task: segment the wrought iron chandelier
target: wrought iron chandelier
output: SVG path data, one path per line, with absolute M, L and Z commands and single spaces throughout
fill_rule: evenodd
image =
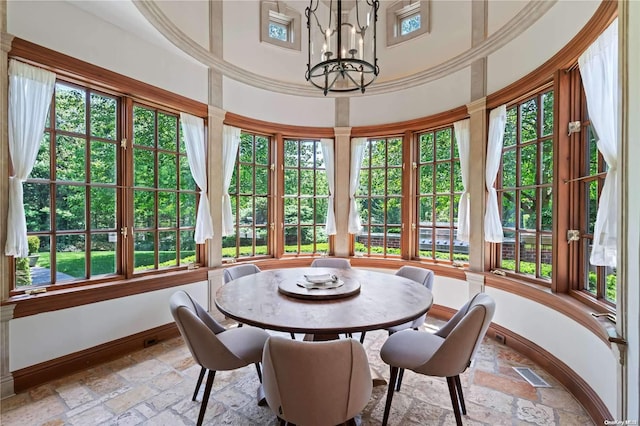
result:
M 309 37 L 308 58 L 306 80 L 323 91 L 325 96 L 330 92 L 347 92 L 360 90 L 363 94 L 366 88 L 374 81 L 379 73 L 376 51 L 376 29 L 379 0 L 311 0 L 305 12 Z

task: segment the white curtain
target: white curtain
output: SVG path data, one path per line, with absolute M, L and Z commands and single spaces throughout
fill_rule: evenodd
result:
M 617 135 L 618 117 L 618 21 L 617 18 L 580 57 L 578 62 L 587 101 L 588 114 L 599 139 L 597 143 L 598 149 L 607 163 L 608 169 L 600 197 L 596 219 L 590 263 L 596 265 L 615 267 L 617 255 L 617 208 L 618 190 L 617 173 L 618 139 Z
M 486 206 L 484 225 L 485 241 L 499 243 L 503 241 L 503 233 L 497 197 L 497 192 L 494 186 L 500 164 L 506 121 L 506 104 L 494 109 L 490 113 L 485 176 L 485 182 L 488 195 Z
M 350 184 L 349 188 L 350 204 L 349 213 L 348 232 L 352 234 L 358 234 L 362 228 L 357 204 L 355 196 L 358 188 L 360 170 L 365 149 L 367 140 L 367 138 L 354 138 L 351 142 Z
M 231 206 L 231 202 L 228 190 L 232 178 L 235 165 L 235 161 L 237 154 L 241 136 L 241 129 L 231 126 L 223 125 L 223 136 L 222 141 L 223 155 L 222 159 L 223 185 L 222 214 L 222 236 L 226 236 L 231 235 L 235 232 L 235 228 Z
M 457 235 L 457 240 L 469 242 L 469 194 L 468 190 L 469 184 L 469 160 L 470 138 L 470 119 L 465 119 L 454 123 L 454 131 L 459 153 L 461 171 L 461 175 L 463 187 L 463 192 L 459 202 L 457 222 L 458 222 Z
M 208 239 L 213 238 L 213 228 L 207 191 L 207 175 L 206 146 L 204 138 L 204 119 L 181 112 L 180 116 L 181 124 L 184 135 L 188 161 L 193 178 L 200 189 L 200 200 L 196 220 L 194 239 L 197 244 L 203 244 Z
M 320 142 L 324 160 L 328 186 L 329 191 L 329 195 L 325 228 L 327 235 L 336 235 L 336 228 L 334 206 L 335 180 L 335 172 L 334 152 L 333 139 L 321 139 Z
M 29 175 L 35 163 L 43 135 L 46 120 L 54 91 L 56 75 L 51 72 L 19 62 L 11 59 L 9 66 L 8 132 L 9 136 L 9 151 L 14 173 L 9 179 L 7 234 L 5 254 L 10 256 L 23 257 L 28 257 L 27 230 L 23 200 L 23 183 Z

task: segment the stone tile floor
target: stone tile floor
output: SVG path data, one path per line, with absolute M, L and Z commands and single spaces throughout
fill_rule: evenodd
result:
M 174 338 L 107 363 L 42 385 L 0 401 L 0 424 L 25 426 L 40 425 L 194 425 L 197 418 L 200 402 L 192 402 L 191 397 L 200 368 L 193 360 L 181 338 Z M 594 425 L 583 408 L 567 390 L 545 371 L 518 353 L 489 339 L 485 339 L 471 367 L 461 376 L 468 415 L 463 417 L 464 425 Z M 205 425 L 277 425 L 275 417 L 267 406 L 257 406 L 256 391 L 259 382 L 253 365 L 234 371 L 217 373 L 205 417 Z M 405 372 L 401 391 L 394 394 L 389 425 L 455 425 L 446 380 Z M 381 425 L 387 386 L 376 386 L 362 416 L 362 425 Z M 379 358 L 379 350 L 387 335 L 385 331 L 367 332 L 365 344 L 371 365 L 388 379 L 389 369 Z M 533 388 L 513 370 L 514 365 L 530 367 L 553 387 L 549 388 Z M 441 321 L 429 318 L 424 328 L 433 330 L 441 325 Z

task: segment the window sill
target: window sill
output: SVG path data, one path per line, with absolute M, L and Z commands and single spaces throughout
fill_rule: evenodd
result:
M 113 281 L 56 289 L 55 285 L 48 287 L 46 292 L 29 295 L 25 294 L 13 296 L 3 301 L 2 305 L 15 305 L 13 318 L 17 318 L 34 315 L 41 313 L 74 307 L 154 291 L 200 281 L 206 281 L 208 268 L 200 268 L 191 270 L 176 271 L 139 277 L 126 280 Z

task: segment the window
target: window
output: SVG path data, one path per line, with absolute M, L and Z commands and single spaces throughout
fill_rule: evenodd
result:
M 134 266 L 137 271 L 163 268 L 187 264 L 195 261 L 195 248 L 194 236 L 196 217 L 196 186 L 191 174 L 186 154 L 185 144 L 179 128 L 179 117 L 175 114 L 135 104 L 133 108 L 133 236 Z
M 429 259 L 468 262 L 469 243 L 456 241 L 457 217 L 458 204 L 463 190 L 458 150 L 454 136 L 453 125 L 442 129 L 426 131 L 417 135 L 417 146 L 418 150 L 415 175 L 417 192 L 416 199 L 417 210 L 416 231 L 416 257 Z
M 286 48 L 301 51 L 301 16 L 299 12 L 287 6 L 282 1 L 261 1 L 261 41 L 267 43 Z
M 24 187 L 24 203 L 32 265 L 25 259 L 16 259 L 16 287 L 52 284 L 77 280 L 122 278 L 147 270 L 182 266 L 197 260 L 193 238 L 197 202 L 195 184 L 191 176 L 180 134 L 177 114 L 139 105 L 135 106 L 126 98 L 58 80 L 56 84 L 52 103 L 43 138 L 33 170 Z M 120 141 L 126 144 L 127 134 L 125 122 L 133 121 L 133 144 L 124 149 Z M 132 263 L 127 260 L 127 253 L 132 253 Z M 133 184 L 129 179 L 130 163 Z
M 615 268 L 591 265 L 590 258 L 599 199 L 607 172 L 607 165 L 597 147 L 598 137 L 588 117 L 586 98 L 581 83 L 579 68 L 572 71 L 573 87 L 579 88 L 573 96 L 573 102 L 577 105 L 574 109 L 580 115 L 571 119 L 582 122 L 580 132 L 573 133 L 572 142 L 576 147 L 577 156 L 573 164 L 572 183 L 576 185 L 578 202 L 574 206 L 574 210 L 571 216 L 577 219 L 574 224 L 579 232 L 580 240 L 571 244 L 577 244 L 579 264 L 575 275 L 578 277 L 577 289 L 586 292 L 589 296 L 612 305 L 616 304 L 616 272 Z
M 243 131 L 241 136 L 236 163 L 231 182 L 229 192 L 236 231 L 236 235 L 224 237 L 222 252 L 223 257 L 237 258 L 263 256 L 271 254 L 269 247 L 269 226 L 271 222 L 269 204 L 271 181 L 271 162 L 270 158 L 271 140 L 266 136 Z
M 283 196 L 284 204 L 284 254 L 318 253 L 327 254 L 329 250 L 325 226 L 329 193 L 324 160 L 320 140 L 302 140 L 284 139 L 284 192 Z
M 402 165 L 403 161 L 401 137 L 384 138 L 367 140 L 359 178 L 359 186 L 356 192 L 356 198 L 363 228 L 362 232 L 355 237 L 355 253 L 370 256 L 380 255 L 385 256 L 399 256 L 401 252 L 402 220 Z
M 405 41 L 413 39 L 429 32 L 429 0 L 403 0 L 395 3 L 387 8 L 386 24 L 387 46 L 395 45 Z
M 501 247 L 499 268 L 541 279 L 549 285 L 552 273 L 552 241 L 553 207 L 552 193 L 553 177 L 553 114 L 554 96 L 553 91 L 547 90 L 507 108 L 507 119 L 503 144 L 502 163 L 497 186 L 504 236 L 504 240 Z

